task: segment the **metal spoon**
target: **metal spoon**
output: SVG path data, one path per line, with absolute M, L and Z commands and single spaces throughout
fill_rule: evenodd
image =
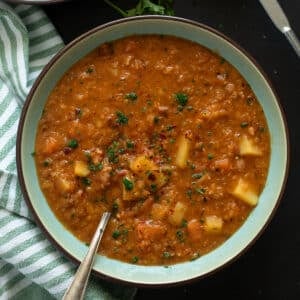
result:
M 109 220 L 111 213 L 105 212 L 102 217 L 91 241 L 89 249 L 85 257 L 81 263 L 73 279 L 72 283 L 65 293 L 63 299 L 64 300 L 72 300 L 77 299 L 81 300 L 83 298 L 89 277 L 94 259 L 95 255 L 107 224 Z

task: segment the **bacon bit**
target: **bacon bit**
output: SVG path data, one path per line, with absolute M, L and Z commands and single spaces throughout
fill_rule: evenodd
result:
M 120 170 L 116 170 L 116 175 L 120 176 L 121 177 L 122 177 L 128 174 L 129 171 L 126 169 L 122 169 Z
M 184 135 L 186 139 L 192 140 L 193 135 L 191 130 L 187 130 L 187 132 L 186 130 Z
M 199 221 L 195 219 L 193 219 L 189 221 L 187 225 L 187 231 L 191 240 L 195 242 L 197 242 L 201 240 L 202 236 L 203 229 Z
M 69 147 L 64 147 L 63 150 L 64 154 L 66 154 L 66 155 L 70 153 L 71 153 L 72 149 Z
M 165 140 L 167 138 L 165 134 L 161 133 L 159 133 L 159 138 Z
M 230 165 L 229 163 L 229 159 L 227 158 L 223 158 L 225 159 L 220 159 L 215 161 L 214 163 L 214 167 L 217 169 L 225 170 L 229 169 Z

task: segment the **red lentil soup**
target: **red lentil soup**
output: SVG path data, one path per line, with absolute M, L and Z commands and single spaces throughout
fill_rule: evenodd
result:
M 65 227 L 81 240 L 89 244 L 103 211 L 112 211 L 113 215 L 105 232 L 100 251 L 103 255 L 126 262 L 147 265 L 167 265 L 195 259 L 217 247 L 230 237 L 244 222 L 255 205 L 264 186 L 268 170 L 270 153 L 270 139 L 264 113 L 249 85 L 236 69 L 221 57 L 196 43 L 171 36 L 147 35 L 137 35 L 103 44 L 72 66 L 63 76 L 50 94 L 39 122 L 35 148 L 35 158 L 41 188 L 52 210 Z

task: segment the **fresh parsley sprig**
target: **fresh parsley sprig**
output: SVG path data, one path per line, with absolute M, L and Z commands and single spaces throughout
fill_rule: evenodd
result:
M 128 17 L 142 15 L 150 14 L 153 15 L 174 15 L 174 11 L 173 7 L 174 3 L 174 0 L 156 0 L 158 1 L 142 0 L 138 1 L 137 5 L 133 8 L 132 9 L 124 10 L 119 7 L 109 0 L 104 0 L 105 4 L 106 3 L 118 12 L 124 17 Z

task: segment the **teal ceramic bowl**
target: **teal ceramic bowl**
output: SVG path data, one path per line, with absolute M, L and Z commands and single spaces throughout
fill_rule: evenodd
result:
M 283 113 L 276 95 L 262 71 L 248 54 L 225 36 L 208 27 L 192 21 L 173 17 L 144 16 L 124 19 L 109 23 L 96 28 L 79 37 L 67 46 L 53 58 L 40 75 L 33 87 L 26 101 L 22 114 L 18 132 L 17 149 L 17 161 L 19 177 L 24 196 L 37 222 L 54 244 L 64 252 L 66 256 L 77 262 L 81 262 L 87 250 L 87 246 L 65 229 L 52 212 L 39 186 L 34 160 L 31 154 L 34 148 L 36 131 L 43 108 L 49 94 L 59 79 L 72 65 L 102 43 L 135 34 L 159 34 L 172 35 L 194 41 L 218 53 L 238 69 L 248 82 L 259 100 L 264 110 L 271 135 L 271 157 L 269 171 L 265 188 L 260 196 L 259 203 L 239 230 L 223 244 L 213 251 L 194 261 L 173 265 L 167 268 L 162 266 L 141 266 L 122 262 L 98 255 L 95 260 L 93 272 L 101 277 L 136 285 L 149 286 L 171 285 L 188 282 L 205 276 L 223 267 L 241 254 L 256 240 L 272 217 L 277 207 L 284 188 L 288 170 L 288 140 L 287 129 Z

